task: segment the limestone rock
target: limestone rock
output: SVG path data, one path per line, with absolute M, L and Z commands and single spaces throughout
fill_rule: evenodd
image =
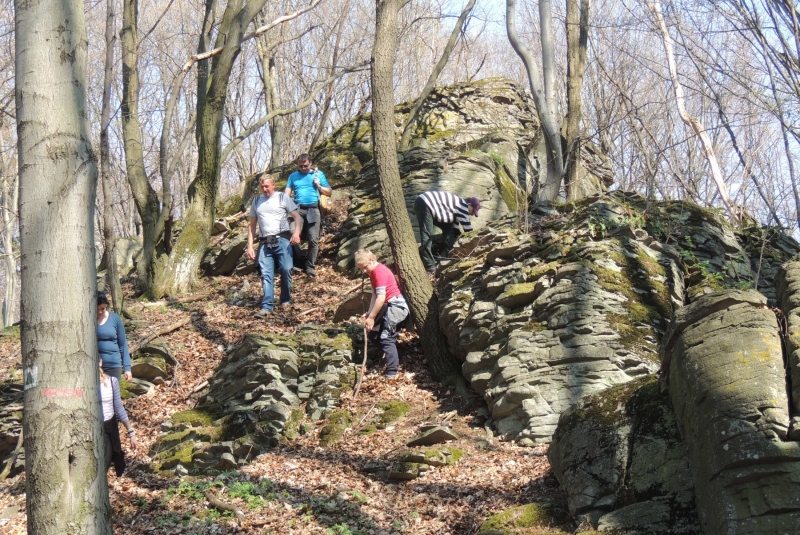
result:
M 339 396 L 353 385 L 353 343 L 346 329 L 332 326 L 301 326 L 293 337 L 278 335 L 246 335 L 243 341 L 225 354 L 211 378 L 197 408 L 173 415 L 170 424 L 162 426 L 162 434 L 153 446 L 154 468 L 160 470 L 172 469 L 178 464 L 206 469 L 228 470 L 252 459 L 266 449 L 274 447 L 297 433 L 298 423 L 303 417 L 301 402 L 307 400 L 306 407 L 309 416 L 323 417 L 338 407 Z M 304 394 L 303 385 L 310 385 Z

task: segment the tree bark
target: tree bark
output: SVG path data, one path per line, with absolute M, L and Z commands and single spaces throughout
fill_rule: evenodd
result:
M 202 257 L 209 242 L 215 214 L 215 205 L 219 184 L 220 162 L 220 142 L 222 123 L 227 95 L 227 86 L 233 65 L 240 52 L 245 30 L 265 4 L 266 0 L 232 0 L 227 5 L 221 22 L 217 30 L 216 47 L 220 52 L 213 56 L 208 78 L 200 77 L 198 89 L 198 123 L 197 128 L 198 150 L 198 166 L 195 178 L 188 188 L 189 205 L 184 218 L 184 225 L 171 254 L 157 263 L 152 293 L 153 297 L 174 296 L 189 290 L 194 282 Z
M 539 192 L 538 199 L 542 201 L 555 201 L 558 197 L 564 173 L 564 166 L 558 110 L 558 100 L 555 94 L 555 64 L 552 25 L 552 17 L 549 0 L 540 0 L 539 6 L 542 52 L 542 75 L 540 79 L 539 68 L 530 50 L 520 42 L 516 29 L 515 18 L 516 0 L 506 0 L 506 27 L 509 40 L 512 46 L 525 65 L 534 102 L 544 135 L 547 154 L 547 177 L 544 185 Z
M 11 172 L 11 163 L 6 161 L 0 153 L 0 220 L 2 220 L 2 229 L 0 229 L 0 242 L 2 240 L 5 287 L 2 305 L 2 328 L 9 327 L 17 321 L 16 311 L 17 297 L 17 256 L 14 252 L 14 221 L 16 217 L 16 209 L 18 201 L 18 179 L 16 171 Z M 3 119 L 0 115 L 0 147 L 5 145 L 3 130 Z
M 96 283 L 93 214 L 95 204 L 97 171 L 86 118 L 88 114 L 85 95 L 87 45 L 83 2 L 76 0 L 46 0 L 36 2 L 16 1 L 16 95 L 20 185 L 19 204 L 22 281 L 22 352 L 25 381 L 23 427 L 24 431 L 28 534 L 112 534 L 103 448 L 102 421 L 98 396 L 98 359 L 96 339 Z
M 576 200 L 579 189 L 577 185 L 578 173 L 580 165 L 580 126 L 583 114 L 582 105 L 582 90 L 587 54 L 589 9 L 590 0 L 567 0 L 566 23 L 567 47 L 567 105 L 568 109 L 565 123 L 565 138 L 567 149 L 567 160 L 565 182 L 568 200 Z
M 404 295 L 407 299 L 416 329 L 420 336 L 424 353 L 433 372 L 442 383 L 452 386 L 462 395 L 469 391 L 455 356 L 449 353 L 446 340 L 438 325 L 438 301 L 422 264 L 405 203 L 400 178 L 395 138 L 394 113 L 393 72 L 398 36 L 398 14 L 400 7 L 405 4 L 405 0 L 380 0 L 377 4 L 376 31 L 372 57 L 372 68 L 371 79 L 373 108 L 372 119 L 372 132 L 375 163 L 382 199 L 382 209 L 386 222 L 390 245 Z
M 139 291 L 146 293 L 150 291 L 153 280 L 153 265 L 157 238 L 156 227 L 159 217 L 159 203 L 157 195 L 150 183 L 145 170 L 142 147 L 140 122 L 138 117 L 139 91 L 137 38 L 138 18 L 138 0 L 124 0 L 122 28 L 120 33 L 122 49 L 122 73 L 123 91 L 121 101 L 121 113 L 126 170 L 136 207 L 142 223 L 142 257 L 136 268 L 139 280 Z
M 107 0 L 107 11 L 105 35 L 106 48 L 101 116 L 100 146 L 101 178 L 103 194 L 103 222 L 104 248 L 106 260 L 106 280 L 114 309 L 119 315 L 123 313 L 123 297 L 116 257 L 116 237 L 113 216 L 113 195 L 111 186 L 110 167 L 109 129 L 110 117 L 110 99 L 113 80 L 113 52 L 115 16 L 113 0 Z
M 415 102 L 404 125 L 399 146 L 400 151 L 407 151 L 411 136 L 411 127 L 416 121 L 423 104 L 434 88 L 439 75 L 446 65 L 449 59 L 457 40 L 458 35 L 463 31 L 467 18 L 475 4 L 475 0 L 469 0 L 456 23 L 439 60 L 435 66 L 425 86 Z

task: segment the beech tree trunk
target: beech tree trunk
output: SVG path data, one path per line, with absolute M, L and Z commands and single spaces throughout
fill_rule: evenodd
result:
M 213 57 L 208 78 L 201 77 L 198 87 L 198 122 L 197 129 L 198 151 L 198 167 L 195 178 L 188 188 L 189 205 L 184 216 L 184 225 L 170 255 L 157 262 L 152 294 L 156 298 L 175 296 L 189 290 L 195 281 L 201 260 L 210 239 L 215 213 L 215 204 L 219 187 L 220 163 L 220 142 L 222 123 L 227 95 L 227 86 L 233 65 L 240 52 L 244 32 L 267 0 L 231 0 L 227 5 L 216 36 L 215 47 L 222 47 L 221 52 Z
M 566 23 L 567 47 L 567 114 L 565 122 L 565 137 L 567 149 L 567 160 L 565 182 L 568 200 L 577 200 L 579 190 L 577 182 L 580 165 L 580 126 L 583 114 L 582 107 L 582 90 L 587 54 L 588 32 L 588 21 L 590 5 L 590 0 L 567 0 Z
M 19 202 L 22 286 L 22 352 L 25 383 L 23 425 L 24 432 L 28 534 L 112 534 L 103 448 L 102 425 L 98 395 L 98 359 L 96 337 L 96 280 L 93 217 L 95 205 L 97 171 L 90 143 L 85 92 L 87 46 L 83 2 L 76 0 L 44 0 L 37 2 L 16 1 L 16 98 L 20 185 Z
M 146 293 L 150 291 L 153 279 L 155 247 L 157 239 L 157 223 L 159 219 L 159 203 L 157 195 L 150 183 L 145 170 L 142 147 L 140 122 L 138 117 L 139 97 L 138 56 L 137 48 L 138 0 L 123 0 L 123 20 L 120 34 L 122 47 L 122 74 L 123 90 L 121 102 L 121 113 L 124 149 L 128 179 L 137 210 L 142 222 L 142 257 L 137 266 L 139 282 L 139 290 Z
M 113 308 L 117 313 L 122 314 L 123 309 L 122 292 L 117 263 L 116 252 L 116 236 L 114 228 L 113 211 L 113 198 L 110 174 L 110 151 L 109 144 L 110 100 L 113 78 L 113 52 L 115 16 L 113 0 L 108 0 L 105 35 L 106 53 L 104 71 L 104 79 L 101 115 L 100 148 L 101 170 L 101 178 L 103 194 L 103 218 L 104 252 L 106 259 L 106 278 L 108 289 L 111 295 Z
M 458 362 L 448 349 L 446 340 L 438 325 L 438 301 L 422 264 L 403 195 L 396 150 L 394 117 L 393 72 L 398 36 L 398 11 L 408 0 L 382 0 L 377 3 L 376 35 L 372 55 L 372 66 L 371 79 L 373 108 L 372 119 L 372 132 L 375 163 L 382 199 L 382 209 L 386 222 L 390 245 L 404 295 L 407 299 L 415 326 L 422 342 L 423 351 L 433 372 L 442 383 L 455 387 L 457 392 L 464 394 L 469 391 Z

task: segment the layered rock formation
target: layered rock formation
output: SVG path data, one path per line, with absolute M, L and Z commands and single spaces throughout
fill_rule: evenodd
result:
M 162 434 L 152 447 L 153 469 L 185 471 L 191 467 L 225 470 L 235 468 L 249 461 L 266 448 L 277 446 L 287 436 L 297 432 L 297 421 L 304 416 L 299 406 L 305 402 L 305 413 L 313 420 L 325 419 L 338 405 L 340 395 L 354 385 L 353 343 L 345 328 L 304 326 L 292 337 L 276 335 L 247 335 L 242 343 L 228 351 L 211 378 L 197 408 L 174 415 L 170 421 L 162 425 Z
M 668 398 L 660 394 L 655 375 L 651 375 L 582 399 L 572 408 L 563 414 L 549 451 L 549 458 L 555 474 L 566 492 L 570 514 L 578 521 L 586 520 L 603 531 L 657 535 L 702 534 L 695 505 L 694 486 L 684 445 L 679 433 L 675 414 Z
M 767 298 L 758 292 L 733 290 L 710 294 L 677 311 L 662 351 L 669 382 L 669 393 L 688 452 L 697 495 L 698 511 L 705 535 L 740 533 L 789 533 L 796 530 L 800 517 L 800 444 L 787 440 L 790 418 L 790 401 L 787 397 L 783 354 L 779 327 L 774 312 L 766 307 Z

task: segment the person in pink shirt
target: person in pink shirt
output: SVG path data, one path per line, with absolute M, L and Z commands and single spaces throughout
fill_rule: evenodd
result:
M 385 378 L 391 380 L 397 377 L 399 358 L 396 345 L 398 333 L 398 326 L 408 315 L 409 311 L 407 303 L 401 293 L 394 275 L 388 267 L 378 261 L 374 254 L 368 250 L 363 249 L 355 252 L 355 261 L 358 268 L 369 276 L 372 289 L 372 297 L 368 311 L 362 316 L 361 320 L 368 332 L 368 337 L 371 342 L 378 345 L 386 356 L 386 367 Z

